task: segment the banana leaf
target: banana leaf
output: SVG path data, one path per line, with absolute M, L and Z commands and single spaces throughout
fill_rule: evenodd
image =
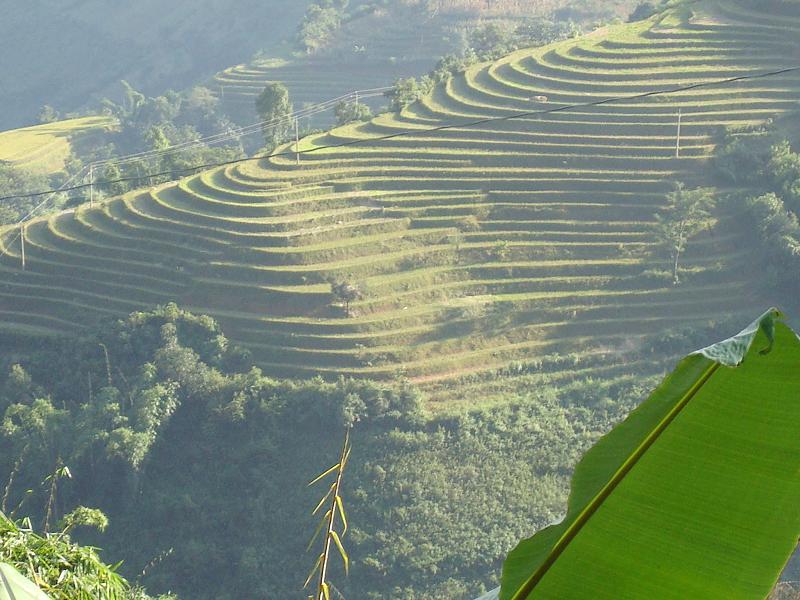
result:
M 19 573 L 11 565 L 4 563 L 0 563 L 0 600 L 49 600 L 49 598 L 39 587 Z
M 521 542 L 505 559 L 499 600 L 569 599 L 725 600 L 766 599 L 797 544 L 800 533 L 800 341 L 772 309 L 737 336 L 686 357 L 642 405 L 601 440 L 583 458 L 575 469 L 567 513 L 562 521 Z

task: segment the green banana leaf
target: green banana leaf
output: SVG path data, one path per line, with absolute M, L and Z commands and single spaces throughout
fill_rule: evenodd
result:
M 500 600 L 616 600 L 633 599 L 660 600 L 753 600 L 766 598 L 796 546 L 800 532 L 800 341 L 771 309 L 739 335 L 686 357 L 639 408 L 595 445 L 576 467 L 565 520 L 520 543 L 509 555 L 503 566 Z
M 19 573 L 11 565 L 4 563 L 0 563 L 0 600 L 49 600 L 49 598 L 39 587 Z

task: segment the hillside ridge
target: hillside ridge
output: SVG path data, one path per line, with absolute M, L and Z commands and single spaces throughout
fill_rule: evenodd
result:
M 722 314 L 750 313 L 761 302 L 754 290 L 760 274 L 748 261 L 748 244 L 730 211 L 719 211 L 717 227 L 694 241 L 686 258 L 684 283 L 678 287 L 657 274 L 664 264 L 652 236 L 656 213 L 675 181 L 695 186 L 709 183 L 704 168 L 722 126 L 759 122 L 795 108 L 799 76 L 786 76 L 548 115 L 542 115 L 303 154 L 299 166 L 291 155 L 210 170 L 183 180 L 30 222 L 26 231 L 27 271 L 20 271 L 20 246 L 9 229 L 0 236 L 6 253 L 0 261 L 0 327 L 9 332 L 78 333 L 87 321 L 171 301 L 218 319 L 231 339 L 249 349 L 259 367 L 276 376 L 343 375 L 433 380 L 566 354 L 611 370 L 647 337 L 674 327 L 703 323 Z M 758 13 L 739 3 L 704 0 L 677 6 L 648 21 L 612 27 L 604 33 L 519 52 L 459 74 L 407 109 L 303 139 L 302 150 L 473 118 L 494 117 L 769 70 L 796 63 L 800 53 L 792 35 L 800 19 Z M 351 301 L 331 294 L 331 281 L 357 288 Z M 680 158 L 675 157 L 677 111 L 682 119 Z

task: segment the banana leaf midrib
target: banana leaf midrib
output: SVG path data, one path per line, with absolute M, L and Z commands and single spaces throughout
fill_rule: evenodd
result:
M 514 595 L 511 600 L 523 600 L 527 598 L 562 553 L 602 504 L 612 493 L 661 435 L 689 403 L 696 394 L 708 381 L 720 366 L 719 362 L 710 362 L 703 374 L 662 419 L 658 424 L 624 461 L 608 482 L 583 509 L 570 524 L 537 569 Z

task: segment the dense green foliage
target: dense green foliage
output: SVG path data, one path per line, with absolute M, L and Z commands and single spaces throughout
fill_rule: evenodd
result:
M 266 144 L 269 149 L 285 141 L 293 125 L 289 118 L 293 109 L 288 90 L 281 82 L 267 84 L 255 102 L 257 112 L 260 118 L 264 122 L 263 131 Z
M 465 57 L 473 56 L 477 62 L 495 60 L 520 48 L 537 47 L 581 35 L 581 28 L 571 20 L 557 20 L 541 17 L 527 19 L 517 24 L 488 23 L 469 32 Z
M 386 92 L 386 96 L 389 100 L 389 110 L 398 111 L 430 93 L 436 84 L 445 82 L 453 76 L 462 73 L 471 66 L 481 62 L 495 60 L 520 48 L 541 46 L 580 35 L 580 27 L 570 20 L 560 21 L 537 17 L 527 19 L 517 24 L 498 22 L 491 22 L 465 32 L 466 38 L 465 46 L 460 52 L 448 54 L 441 58 L 431 72 L 418 79 L 413 77 L 405 78 L 396 81 L 392 90 Z
M 744 209 L 747 226 L 760 244 L 763 264 L 773 284 L 784 290 L 797 292 L 800 275 L 800 178 L 800 154 L 793 150 L 791 137 L 797 117 L 793 115 L 782 120 L 778 125 L 771 123 L 760 127 L 728 131 L 722 142 L 715 163 L 718 172 L 726 182 L 734 184 L 738 190 L 731 198 Z
M 0 513 L 0 561 L 10 564 L 35 583 L 53 600 L 151 600 L 149 596 L 139 587 L 132 587 L 117 571 L 119 565 L 109 566 L 101 560 L 96 549 L 74 543 L 70 538 L 69 531 L 78 525 L 98 526 L 98 521 L 104 527 L 105 519 L 99 511 L 79 507 L 65 516 L 60 530 L 52 533 L 38 534 L 33 530 L 29 519 L 13 520 Z M 172 600 L 174 596 L 160 596 L 158 600 Z
M 363 103 L 349 102 L 339 102 L 335 108 L 336 124 L 340 126 L 353 122 L 367 121 L 372 118 L 372 113 L 369 107 Z
M 124 91 L 123 100 L 118 103 L 108 99 L 103 100 L 103 112 L 115 118 L 119 126 L 104 136 L 102 141 L 84 149 L 67 166 L 73 174 L 92 161 L 112 161 L 107 165 L 99 167 L 95 177 L 95 200 L 105 194 L 118 195 L 130 189 L 177 179 L 191 172 L 197 166 L 238 158 L 244 154 L 241 140 L 235 137 L 210 144 L 201 140 L 210 136 L 219 136 L 230 131 L 232 124 L 217 110 L 219 101 L 204 87 L 195 87 L 181 94 L 171 90 L 157 97 L 149 97 L 134 88 L 126 81 L 121 81 Z M 137 155 L 120 163 L 114 161 L 115 157 Z M 89 191 L 84 191 L 77 201 L 84 200 Z M 114 182 L 121 178 L 130 178 L 130 181 Z M 179 151 L 167 150 L 178 145 Z M 154 177 L 149 174 L 164 174 Z
M 7 164 L 0 163 L 0 196 L 11 196 L 50 188 L 51 179 L 43 175 L 37 175 Z M 3 201 L 0 205 L 0 225 L 15 223 L 26 215 L 41 202 L 41 198 L 13 198 Z M 58 198 L 59 202 L 53 202 L 57 206 L 63 203 L 63 198 Z
M 331 37 L 339 28 L 345 15 L 345 10 L 349 4 L 349 0 L 315 0 L 308 8 L 298 28 L 297 37 L 297 43 L 305 52 L 312 53 L 325 46 Z
M 353 453 L 343 491 L 349 518 L 348 549 L 353 565 L 349 579 L 334 569 L 334 580 L 347 597 L 463 600 L 473 597 L 495 578 L 501 555 L 520 537 L 552 521 L 561 511 L 570 470 L 583 451 L 643 396 L 648 382 L 599 385 L 591 380 L 557 394 L 551 386 L 541 386 L 496 407 L 457 416 L 425 416 L 420 395 L 410 386 L 343 380 L 329 384 L 318 380 L 294 383 L 266 378 L 247 366 L 247 356 L 232 348 L 213 321 L 169 306 L 113 323 L 81 341 L 52 343 L 5 356 L 2 408 L 5 415 L 0 448 L 0 464 L 5 472 L 19 464 L 8 504 L 19 502 L 25 489 L 34 489 L 26 504 L 42 520 L 49 492 L 37 484 L 59 464 L 69 465 L 73 478 L 59 481 L 53 522 L 74 504 L 97 505 L 110 515 L 107 534 L 80 533 L 107 549 L 109 559 L 126 559 L 121 570 L 131 576 L 145 569 L 147 587 L 198 599 L 268 596 L 299 599 L 306 569 L 305 544 L 316 526 L 309 513 L 317 498 L 306 485 L 337 453 L 346 426 L 353 425 Z
M 630 594 L 655 599 L 764 599 L 797 545 L 800 528 L 800 483 L 795 476 L 800 455 L 796 426 L 800 416 L 800 405 L 793 401 L 800 392 L 797 364 L 800 359 L 800 339 L 785 325 L 776 321 L 772 310 L 738 336 L 687 357 L 638 409 L 590 450 L 576 468 L 565 520 L 520 543 L 504 564 L 501 600 L 565 598 L 615 599 Z

